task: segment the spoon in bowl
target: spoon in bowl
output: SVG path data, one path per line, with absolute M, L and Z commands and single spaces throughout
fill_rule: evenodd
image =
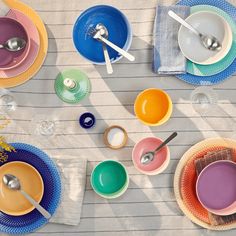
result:
M 7 40 L 4 44 L 0 44 L 0 49 L 5 49 L 9 51 L 14 52 L 22 50 L 26 45 L 26 41 L 23 39 L 16 37 L 12 38 L 11 38 Z
M 113 72 L 113 70 L 110 59 L 107 48 L 105 43 L 100 40 L 98 40 L 102 42 L 103 51 L 106 64 L 107 72 L 108 74 L 112 74 Z M 98 31 L 100 31 L 101 35 L 102 36 L 107 39 L 108 37 L 108 32 L 107 28 L 102 24 L 100 23 L 96 25 L 95 29 Z
M 214 51 L 220 51 L 222 47 L 221 43 L 219 42 L 217 38 L 211 35 L 209 35 L 203 34 L 196 30 L 193 26 L 188 23 L 174 12 L 170 10 L 169 12 L 168 10 L 168 15 L 185 27 L 191 31 L 200 38 L 201 42 L 202 42 L 203 46 L 209 50 Z
M 47 219 L 51 218 L 51 214 L 47 211 L 37 202 L 23 190 L 22 190 L 21 186 L 20 181 L 16 176 L 9 174 L 5 174 L 2 180 L 3 182 L 9 189 L 17 191 L 21 191 L 20 192 L 35 208 Z
M 107 31 L 107 35 L 108 37 L 108 32 L 106 28 L 103 24 L 100 23 L 99 26 L 100 24 L 99 30 L 96 29 L 96 26 L 94 29 L 90 30 L 89 34 L 91 34 L 94 39 L 99 40 L 106 44 L 107 45 L 112 48 L 126 58 L 131 61 L 134 61 L 135 59 L 136 58 L 129 53 L 119 47 L 111 42 L 112 41 L 107 40 L 106 38 L 102 36 L 102 32 L 103 32 Z
M 143 154 L 140 159 L 141 164 L 146 165 L 150 163 L 152 161 L 153 161 L 155 154 L 161 150 L 164 146 L 177 136 L 177 132 L 172 133 L 164 142 L 163 142 L 153 151 L 148 152 Z

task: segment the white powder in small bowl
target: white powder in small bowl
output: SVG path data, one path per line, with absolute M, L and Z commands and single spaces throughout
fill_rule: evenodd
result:
M 125 134 L 123 130 L 119 128 L 118 128 L 115 127 L 110 129 L 107 135 L 107 140 L 110 145 L 114 147 L 116 147 L 121 146 L 124 142 L 125 138 Z

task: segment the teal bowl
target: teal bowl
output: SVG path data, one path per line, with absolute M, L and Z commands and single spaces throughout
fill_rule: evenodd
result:
M 129 183 L 129 179 L 128 174 L 125 167 L 119 162 L 112 160 L 107 160 L 100 163 L 96 166 L 92 172 L 91 177 L 91 185 L 94 191 L 99 195 L 104 198 L 111 199 L 116 198 L 120 196 L 127 190 Z

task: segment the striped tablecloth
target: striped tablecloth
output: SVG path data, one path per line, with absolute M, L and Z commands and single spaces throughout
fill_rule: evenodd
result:
M 222 235 L 222 233 L 210 232 L 197 226 L 185 217 L 178 207 L 174 197 L 173 188 L 173 177 L 176 166 L 183 153 L 195 143 L 205 138 L 220 135 L 228 137 L 232 127 L 219 127 L 215 130 L 192 109 L 190 102 L 190 95 L 194 87 L 179 80 L 174 77 L 158 77 L 151 72 L 152 52 L 152 34 L 155 11 L 157 0 L 38 0 L 22 0 L 27 4 L 31 6 L 40 14 L 46 25 L 49 37 L 49 51 L 45 62 L 38 74 L 31 80 L 20 86 L 10 89 L 17 101 L 19 108 L 14 116 L 15 126 L 3 131 L 13 135 L 14 141 L 26 141 L 43 148 L 50 155 L 74 154 L 78 158 L 88 158 L 87 183 L 82 212 L 81 223 L 75 227 L 53 224 L 49 224 L 34 234 L 53 236 L 59 235 L 110 236 L 133 235 L 137 236 L 158 235 L 168 236 L 173 235 L 189 235 L 193 236 L 204 235 Z M 73 25 L 80 13 L 85 9 L 94 5 L 103 3 L 112 5 L 122 10 L 131 22 L 134 35 L 130 52 L 135 55 L 136 61 L 132 64 L 124 58 L 114 65 L 114 74 L 108 76 L 105 67 L 92 65 L 84 59 L 76 52 L 71 38 Z M 171 159 L 168 169 L 160 175 L 149 177 L 141 174 L 134 169 L 131 160 L 131 153 L 133 145 L 142 138 L 149 136 L 157 136 L 164 139 L 174 131 L 178 131 L 179 135 L 170 145 Z M 101 161 L 106 159 L 113 159 L 121 161 L 127 168 L 130 176 L 130 185 L 128 190 L 121 198 L 108 201 L 97 196 L 91 189 L 89 178 L 93 167 Z M 133 113 L 133 104 L 136 96 L 140 91 L 152 87 L 162 88 L 169 93 L 173 101 L 174 107 L 172 118 L 164 125 L 152 128 L 142 125 L 135 117 Z M 87 74 L 92 84 L 92 91 L 88 99 L 79 105 L 70 105 L 62 103 L 54 93 L 54 81 L 57 74 L 62 70 L 68 68 L 79 68 Z M 223 120 L 228 116 L 236 117 L 235 103 L 236 77 L 232 77 L 223 83 L 214 87 L 219 97 L 219 102 L 222 112 L 216 116 L 209 118 L 212 122 Z M 57 120 L 57 135 L 49 141 L 36 139 L 31 134 L 30 121 L 39 112 Z M 128 144 L 123 150 L 113 151 L 106 148 L 102 140 L 102 133 L 106 127 L 115 124 L 121 125 L 128 131 L 129 139 Z M 85 111 L 93 112 L 97 118 L 97 126 L 90 131 L 85 131 L 78 126 L 78 116 Z M 224 235 L 235 235 L 236 231 L 224 232 Z M 173 0 L 163 1 L 164 3 L 171 4 Z M 230 2 L 236 5 L 236 0 Z

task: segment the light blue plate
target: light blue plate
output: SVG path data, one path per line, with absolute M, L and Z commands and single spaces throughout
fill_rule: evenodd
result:
M 188 83 L 196 85 L 211 85 L 219 83 L 223 81 L 233 75 L 236 71 L 236 58 L 231 65 L 228 68 L 221 72 L 217 74 L 210 76 L 199 76 L 193 75 L 188 73 L 180 75 L 177 75 L 177 79 L 178 78 Z M 200 5 L 210 5 L 219 8 L 229 14 L 234 21 L 236 21 L 236 8 L 225 0 L 182 0 L 177 3 L 177 5 L 187 5 L 191 7 L 193 6 Z
M 191 62 L 193 61 L 187 60 L 187 72 L 194 75 L 201 76 L 209 76 L 214 75 L 225 70 L 230 64 L 232 64 L 236 57 L 236 25 L 232 18 L 225 12 L 222 10 L 212 6 L 201 5 L 197 6 L 191 7 L 191 13 L 199 12 L 200 11 L 207 11 L 211 12 L 216 13 L 224 18 L 229 24 L 232 30 L 233 36 L 233 40 L 231 48 L 227 55 L 221 60 L 219 62 L 209 65 L 202 65 Z

